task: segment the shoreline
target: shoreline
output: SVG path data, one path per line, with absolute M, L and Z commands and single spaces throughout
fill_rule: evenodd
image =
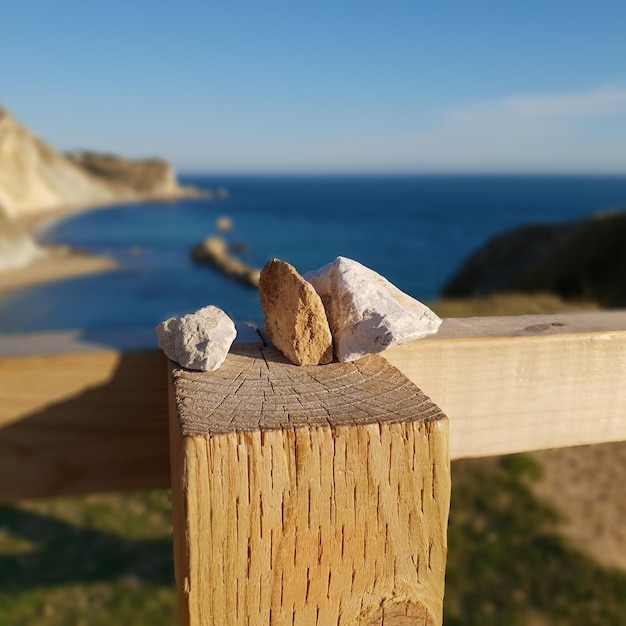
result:
M 43 254 L 23 266 L 0 271 L 0 297 L 21 289 L 77 277 L 112 271 L 119 266 L 117 262 L 109 257 L 99 256 L 67 246 L 41 244 L 37 242 Z M 91 211 L 128 204 L 140 204 L 146 202 L 174 202 L 180 199 L 210 197 L 210 192 L 192 188 L 181 188 L 176 192 L 169 194 L 155 194 L 138 197 L 122 198 L 114 201 L 87 205 L 61 206 L 16 217 L 14 221 L 36 240 L 39 234 L 63 219 Z
M 26 213 L 15 217 L 15 223 L 21 226 L 31 235 L 35 235 L 49 225 L 53 224 L 62 219 L 87 212 L 102 209 L 128 204 L 139 204 L 149 202 L 163 203 L 174 202 L 182 199 L 209 198 L 213 195 L 210 191 L 190 187 L 188 188 L 181 188 L 175 192 L 164 194 L 151 194 L 122 198 L 84 205 L 60 205 L 54 208 Z
M 39 285 L 76 277 L 111 271 L 118 267 L 118 263 L 110 258 L 97 256 L 62 246 L 52 246 L 48 247 L 42 247 L 44 254 L 25 266 L 10 269 L 0 273 L 0 298 L 14 291 Z

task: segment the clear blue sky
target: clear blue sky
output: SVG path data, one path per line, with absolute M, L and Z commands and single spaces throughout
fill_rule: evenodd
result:
M 225 171 L 554 171 L 626 173 L 626 2 L 557 1 L 370 2 L 353 0 L 329 2 L 240 2 L 116 0 L 95 3 L 88 0 L 14 0 L 3 5 L 0 45 L 0 100 L 15 116 L 49 142 L 62 149 L 89 148 L 135 156 L 164 155 L 181 170 Z

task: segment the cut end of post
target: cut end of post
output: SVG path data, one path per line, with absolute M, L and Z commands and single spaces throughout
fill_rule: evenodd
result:
M 220 369 L 212 373 L 195 372 L 179 367 L 172 367 L 172 376 L 177 402 L 177 413 L 182 436 L 209 435 L 272 429 L 334 427 L 345 425 L 372 424 L 414 421 L 434 421 L 445 419 L 443 412 L 422 392 L 398 370 L 381 357 L 373 355 L 351 363 L 333 363 L 321 367 L 292 365 L 275 347 L 234 348 Z

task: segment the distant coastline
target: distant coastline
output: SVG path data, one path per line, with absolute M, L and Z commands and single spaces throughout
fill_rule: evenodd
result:
M 83 150 L 64 153 L 57 150 L 32 133 L 0 105 L 0 212 L 12 219 L 29 214 L 53 211 L 60 207 L 89 207 L 127 201 L 161 198 L 172 198 L 189 192 L 178 184 L 172 166 L 162 158 L 130 159 L 115 155 Z
M 100 258 L 66 247 L 52 247 L 40 244 L 37 240 L 38 232 L 69 216 L 100 208 L 133 203 L 174 201 L 189 197 L 201 197 L 208 193 L 195 188 L 180 186 L 170 164 L 159 158 L 132 160 L 117 156 L 89 151 L 78 151 L 62 154 L 37 137 L 0 106 L 0 293 L 40 283 L 112 269 L 116 264 L 110 259 Z
M 195 310 L 211 302 L 226 311 L 234 320 L 259 322 L 258 294 L 213 269 L 192 263 L 188 251 L 204 237 L 221 236 L 234 254 L 251 267 L 262 267 L 270 257 L 282 258 L 301 271 L 315 270 L 339 255 L 350 257 L 379 272 L 408 294 L 424 302 L 435 302 L 445 284 L 469 255 L 493 237 L 529 223 L 563 223 L 590 218 L 600 210 L 626 205 L 626 179 L 466 178 L 317 178 L 231 177 L 209 174 L 202 176 L 181 176 L 181 183 L 205 189 L 229 188 L 229 197 L 146 205 L 146 210 L 131 205 L 87 213 L 78 219 L 63 220 L 50 229 L 50 221 L 42 221 L 42 241 L 87 249 L 98 255 L 108 255 L 121 263 L 119 270 L 80 280 L 68 280 L 14 293 L 0 304 L 0 316 L 5 332 L 34 332 L 47 328 L 93 328 L 152 325 L 166 318 Z M 519 296 L 514 307 L 502 297 L 502 307 L 512 314 L 532 296 Z M 231 229 L 224 233 L 218 224 L 224 215 L 230 219 Z M 543 299 L 541 307 L 563 307 L 561 301 Z M 43 297 L 46 306 L 38 306 Z
M 129 204 L 141 204 L 149 202 L 166 203 L 188 198 L 207 198 L 212 196 L 212 191 L 191 187 L 180 187 L 174 191 L 167 193 L 162 193 L 139 195 L 133 197 L 121 198 L 111 201 L 105 201 L 71 205 L 73 204 L 60 205 L 51 209 L 19 215 L 15 218 L 16 222 L 33 235 L 63 219 L 90 211 Z
M 4 296 L 13 291 L 41 284 L 48 283 L 70 278 L 114 270 L 118 266 L 115 261 L 106 257 L 95 256 L 68 248 L 56 247 L 45 248 L 45 255 L 38 258 L 27 265 L 0 272 L 0 297 Z
M 31 260 L 27 265 L 0 270 L 0 297 L 12 291 L 37 285 L 82 276 L 111 271 L 119 267 L 117 262 L 105 256 L 99 256 L 67 246 L 52 246 L 38 243 L 41 255 Z M 36 240 L 41 233 L 64 219 L 87 212 L 119 205 L 138 204 L 149 202 L 168 202 L 186 198 L 197 198 L 210 197 L 211 192 L 189 187 L 181 187 L 177 192 L 166 194 L 148 194 L 144 197 L 138 197 L 130 199 L 121 199 L 115 202 L 109 202 L 60 207 L 45 211 L 29 213 L 16 218 L 15 222 L 29 235 Z

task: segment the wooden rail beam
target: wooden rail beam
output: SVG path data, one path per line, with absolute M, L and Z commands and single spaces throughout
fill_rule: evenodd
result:
M 432 399 L 449 416 L 451 457 L 483 456 L 574 445 L 626 440 L 626 311 L 486 318 L 446 319 L 436 336 L 386 351 L 383 355 Z M 157 350 L 138 350 L 153 339 L 153 331 L 144 334 L 134 331 L 87 338 L 79 332 L 0 337 L 0 500 L 163 486 L 169 486 L 166 360 Z M 258 344 L 258 337 L 243 328 L 238 345 Z
M 436 336 L 387 350 L 383 355 L 437 403 L 450 419 L 451 458 L 488 456 L 561 447 L 626 440 L 626 311 L 608 311 L 588 313 L 447 319 Z
M 98 350 L 0 359 L 0 500 L 77 494 L 169 486 L 167 411 L 167 365 L 163 355 L 155 351 L 124 353 L 113 350 Z
M 368 357 L 355 363 L 300 367 L 287 362 L 273 347 L 233 351 L 219 370 L 211 373 L 191 372 L 178 367 L 173 369 L 170 414 L 175 563 L 182 626 L 236 625 L 392 624 L 441 625 L 450 487 L 447 418 L 416 386 L 379 356 Z

